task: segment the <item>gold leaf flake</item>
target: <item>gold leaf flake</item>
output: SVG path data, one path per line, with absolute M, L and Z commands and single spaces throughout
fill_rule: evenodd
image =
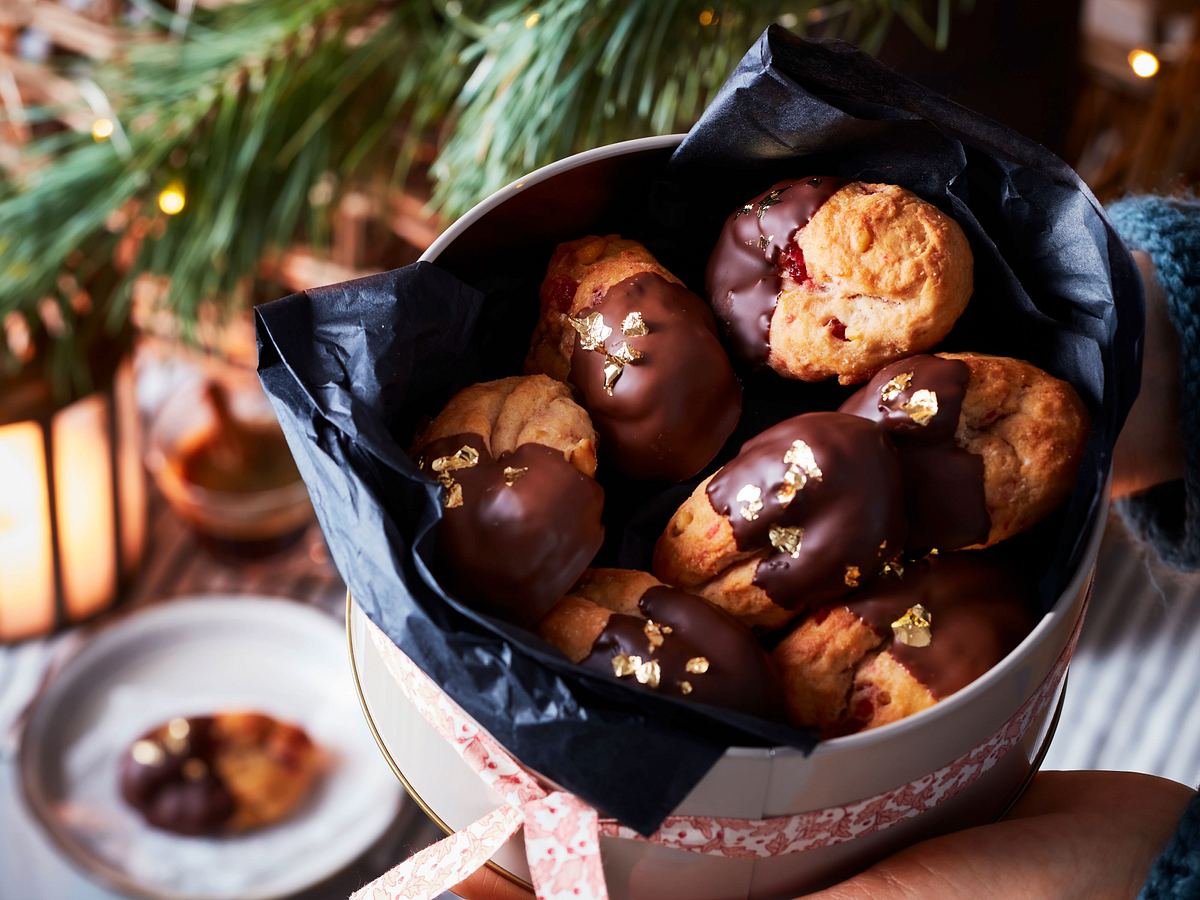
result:
M 604 390 L 609 396 L 613 395 L 615 385 L 621 374 L 624 368 L 625 363 L 612 356 L 607 356 L 605 364 L 603 368 L 604 384 Z
M 735 214 L 735 218 L 745 215 L 753 213 L 754 209 L 753 205 L 751 203 L 747 203 L 740 208 Z
M 198 781 L 204 778 L 208 771 L 207 765 L 200 758 L 190 758 L 185 761 L 182 767 L 182 773 L 187 780 L 194 781 Z
M 649 334 L 649 330 L 640 311 L 631 311 L 622 322 L 621 327 L 622 334 L 629 337 L 644 336 Z
M 896 640 L 905 645 L 918 648 L 929 646 L 932 640 L 931 628 L 932 614 L 921 605 L 917 604 L 906 611 L 901 617 L 894 621 L 891 625 Z
M 615 675 L 619 678 L 635 674 L 638 669 L 642 664 L 642 660 L 640 656 L 634 656 L 622 653 L 619 653 L 612 658 L 612 667 Z
M 506 466 L 503 471 L 503 476 L 505 484 L 510 487 L 527 474 L 530 467 L 516 467 Z
M 905 390 L 910 386 L 914 373 L 910 371 L 899 374 L 888 381 L 880 390 L 880 399 L 885 402 L 890 402 L 894 400 Z
M 448 483 L 443 482 L 444 492 L 442 496 L 443 506 L 446 509 L 451 509 L 460 508 L 463 504 L 463 493 L 461 484 L 448 478 Z
M 764 214 L 768 208 L 781 202 L 781 194 L 789 188 L 785 187 L 781 188 L 773 189 L 763 196 L 759 202 L 757 208 L 757 214 L 760 221 Z
M 777 551 L 790 556 L 794 559 L 799 557 L 804 530 L 797 526 L 772 526 L 769 530 L 768 536 L 771 544 Z
M 165 755 L 162 748 L 158 743 L 148 740 L 138 740 L 132 746 L 130 752 L 134 761 L 143 766 L 159 766 L 165 761 Z
M 860 585 L 861 572 L 859 566 L 849 565 L 845 567 L 844 582 L 847 587 L 855 588 Z
M 779 504 L 785 508 L 794 500 L 797 490 L 793 481 L 790 481 L 788 476 L 792 473 L 790 469 L 785 475 L 785 482 L 776 493 L 776 498 Z
M 690 682 L 685 680 L 680 682 L 679 685 L 680 693 L 686 696 L 692 692 L 693 688 Z
M 652 688 L 658 688 L 661 678 L 661 670 L 660 663 L 656 660 L 651 659 L 640 664 L 634 674 L 637 681 Z
M 620 345 L 614 355 L 619 360 L 626 364 L 634 363 L 643 358 L 643 353 L 626 342 Z
M 601 312 L 592 312 L 584 316 L 578 317 L 566 317 L 569 323 L 579 335 L 579 344 L 583 350 L 604 350 L 604 341 L 612 334 L 612 329 L 605 322 Z
M 785 454 L 784 461 L 788 467 L 784 474 L 784 483 L 777 492 L 777 499 L 782 506 L 787 507 L 794 499 L 798 491 L 802 490 L 810 480 L 819 482 L 824 475 L 816 462 L 813 452 L 808 444 L 802 440 L 794 440 Z
M 757 485 L 747 484 L 740 489 L 735 498 L 740 505 L 739 512 L 742 518 L 748 521 L 753 521 L 757 519 L 764 505 L 761 496 L 761 490 Z
M 431 467 L 434 472 L 439 474 L 465 468 L 471 468 L 478 464 L 479 454 L 477 450 L 469 445 L 463 445 L 453 454 L 436 458 L 432 462 Z
M 939 551 L 937 547 L 929 549 L 928 556 L 935 557 L 939 555 Z
M 626 365 L 637 362 L 643 357 L 642 353 L 627 343 L 622 343 L 614 353 L 606 353 L 603 371 L 604 377 L 604 389 L 609 396 L 613 396 L 613 388 L 620 377 Z
M 707 673 L 710 666 L 709 660 L 701 655 L 687 660 L 685 668 L 688 673 L 698 675 Z
M 899 578 L 903 578 L 904 568 L 899 557 L 897 557 L 889 561 L 884 562 L 882 569 L 882 574 L 887 575 L 894 575 Z
M 664 643 L 665 635 L 672 634 L 672 627 L 661 625 L 651 620 L 647 619 L 643 627 L 643 631 L 647 639 L 651 653 Z
M 774 235 L 766 235 L 760 234 L 757 241 L 757 246 L 759 250 L 764 251 L 768 250 L 774 240 Z
M 938 402 L 936 392 L 926 389 L 922 389 L 913 393 L 909 401 L 904 404 L 902 408 L 917 425 L 925 426 L 938 414 Z

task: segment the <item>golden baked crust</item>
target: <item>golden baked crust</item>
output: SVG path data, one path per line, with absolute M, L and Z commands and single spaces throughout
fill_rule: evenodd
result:
M 609 568 L 593 568 L 587 570 L 572 589 L 539 623 L 537 629 L 540 636 L 563 652 L 572 662 L 579 663 L 588 656 L 595 641 L 602 631 L 613 613 L 643 617 L 638 604 L 643 594 L 651 588 L 661 585 L 660 581 L 648 573 L 632 570 Z
M 826 734 L 835 730 L 845 714 L 846 704 L 854 685 L 857 665 L 881 643 L 876 633 L 845 606 L 828 610 L 825 616 L 816 615 L 794 630 L 777 645 L 771 656 L 783 683 L 786 710 L 790 721 L 802 726 L 814 727 Z
M 738 551 L 732 527 L 728 519 L 714 509 L 707 493 L 708 486 L 717 472 L 702 481 L 672 516 L 655 546 L 652 566 L 654 573 L 666 583 L 686 589 L 698 588 L 738 561 L 752 557 L 754 553 Z
M 643 272 L 654 273 L 671 282 L 682 283 L 659 263 L 642 244 L 616 235 L 586 237 L 559 245 L 554 252 L 540 290 L 541 311 L 525 364 L 525 372 L 545 374 L 562 381 L 567 380 L 570 370 L 570 360 L 576 333 L 566 321 L 566 317 L 575 316 L 599 301 L 610 286 Z
M 718 575 L 692 590 L 713 604 L 725 610 L 748 626 L 769 630 L 779 628 L 789 623 L 803 612 L 803 608 L 789 609 L 776 604 L 763 588 L 759 587 L 754 581 L 759 563 L 768 556 L 768 550 L 754 552 L 749 558 L 733 563 Z
M 596 435 L 587 412 L 572 399 L 569 387 L 542 374 L 504 378 L 467 387 L 454 396 L 439 414 L 421 433 L 414 445 L 417 452 L 439 439 L 461 434 L 475 434 L 480 436 L 493 457 L 498 457 L 528 443 L 540 444 L 562 452 L 564 458 L 584 474 L 593 477 L 596 469 Z
M 258 713 L 222 713 L 214 718 L 214 730 L 220 747 L 214 762 L 222 780 L 235 799 L 235 811 L 228 828 L 238 831 L 265 826 L 284 819 L 304 800 L 323 767 L 324 756 L 303 730 L 295 726 Z
M 750 626 L 770 629 L 784 626 L 801 611 L 784 609 L 773 602 L 763 589 L 753 583 L 756 568 L 766 551 L 739 551 L 729 519 L 714 509 L 706 491 L 715 473 L 699 484 L 671 518 L 655 546 L 652 566 L 654 573 L 666 583 L 692 591 Z
M 825 738 L 872 728 L 900 720 L 937 702 L 928 689 L 886 650 L 878 651 L 883 639 L 868 625 L 847 607 L 834 607 L 810 617 L 781 641 L 771 655 L 784 685 L 785 705 L 790 721 L 801 727 L 815 727 Z
M 663 583 L 649 573 L 634 570 L 614 568 L 591 568 L 586 570 L 572 590 L 573 594 L 586 599 L 610 611 L 623 614 L 641 616 L 639 601 L 646 591 Z
M 992 522 L 986 545 L 991 545 L 1027 529 L 1055 509 L 1070 493 L 1087 439 L 1090 417 L 1073 387 L 1023 360 L 972 353 L 942 353 L 937 356 L 962 361 L 971 369 L 955 439 L 959 446 L 983 458 L 985 501 Z
M 595 642 L 607 624 L 613 612 L 587 599 L 570 593 L 561 599 L 542 619 L 537 626 L 538 635 L 561 651 L 574 663 L 579 664 L 589 655 Z
M 770 326 L 768 364 L 781 375 L 813 382 L 836 375 L 841 384 L 861 383 L 888 362 L 931 348 L 949 332 L 966 306 L 972 291 L 973 259 L 968 241 L 958 224 L 935 207 L 897 185 L 850 183 L 833 194 L 794 238 L 803 257 L 803 274 L 784 269 L 783 286 Z
M 856 672 L 848 706 L 848 714 L 859 730 L 868 730 L 898 721 L 932 706 L 937 702 L 929 688 L 916 679 L 890 652 L 886 650 L 869 658 Z

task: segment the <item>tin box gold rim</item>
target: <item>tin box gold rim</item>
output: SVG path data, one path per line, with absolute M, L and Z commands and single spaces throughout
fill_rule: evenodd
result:
M 389 751 L 378 729 L 368 706 L 357 665 L 351 619 L 353 599 L 348 589 L 346 599 L 346 626 L 347 644 L 355 690 L 359 698 L 360 706 L 369 729 L 384 759 L 409 796 L 429 819 L 447 836 L 454 835 L 455 831 L 423 798 L 404 774 Z M 534 889 L 531 883 L 490 859 L 484 864 L 509 882 L 530 892 Z
M 380 751 L 389 767 L 412 799 L 430 820 L 449 837 L 456 832 L 429 805 L 421 796 L 403 773 L 387 748 L 369 710 L 362 686 L 357 665 L 351 624 L 352 604 L 352 595 L 347 589 L 346 602 L 346 629 L 348 650 L 355 687 L 365 719 Z M 1069 672 L 1065 670 L 1058 691 L 1058 700 L 1046 733 L 1030 763 L 1029 771 L 999 815 L 997 821 L 1005 819 L 1025 793 L 1034 778 L 1040 770 L 1056 733 L 1064 706 Z M 532 884 L 489 859 L 485 865 L 512 883 L 528 890 L 533 891 Z

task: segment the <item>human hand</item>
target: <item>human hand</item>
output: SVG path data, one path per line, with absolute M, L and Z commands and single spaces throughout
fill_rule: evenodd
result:
M 1011 813 L 1003 821 L 933 839 L 902 851 L 841 884 L 811 896 L 816 900 L 955 900 L 966 897 L 985 897 L 997 900 L 1065 900 L 1069 898 L 1135 898 L 1158 854 L 1166 847 L 1194 791 L 1178 783 L 1148 775 L 1112 772 L 1048 772 L 1037 775 Z
M 484 867 L 453 888 L 452 892 L 464 900 L 533 900 L 535 895 L 510 881 L 493 869 Z
M 1063 900 L 1067 898 L 1134 898 L 1146 878 L 1153 861 L 1167 845 L 1194 791 L 1170 780 L 1132 773 L 1096 772 L 1049 772 L 1038 774 L 1011 813 L 1003 821 L 936 838 L 903 850 L 843 883 L 810 896 L 815 900 L 956 900 L 966 897 L 986 897 L 995 900 Z M 466 900 L 529 900 L 532 895 L 486 868 L 453 889 Z

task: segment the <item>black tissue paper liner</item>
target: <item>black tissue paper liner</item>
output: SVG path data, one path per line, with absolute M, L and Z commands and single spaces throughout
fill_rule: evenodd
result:
M 260 375 L 300 469 L 337 567 L 363 610 L 424 672 L 523 763 L 643 834 L 652 833 L 730 745 L 812 747 L 810 732 L 633 688 L 576 667 L 533 634 L 467 608 L 443 590 L 431 570 L 433 530 L 442 513 L 436 484 L 419 474 L 405 450 L 422 418 L 434 414 L 455 390 L 480 379 L 517 373 L 529 329 L 519 326 L 516 352 L 497 356 L 494 325 L 511 303 L 536 312 L 536 281 L 482 291 L 427 262 L 391 272 L 299 293 L 256 309 Z M 976 292 L 966 314 L 941 348 L 1020 355 L 1075 384 L 1092 412 L 1094 428 L 1073 497 L 1049 527 L 1040 566 L 1042 596 L 1048 606 L 1065 586 L 1081 552 L 1080 541 L 1099 508 L 1113 441 L 1137 389 L 1142 323 L 1141 285 L 1132 261 L 1088 190 L 1065 164 L 1041 147 L 914 84 L 845 44 L 806 42 L 775 26 L 761 36 L 680 147 L 625 233 L 644 240 L 695 289 L 726 212 L 778 178 L 824 173 L 903 184 L 955 216 L 969 236 L 976 258 Z M 738 439 L 808 407 L 818 395 L 829 409 L 830 391 L 745 372 L 748 398 L 764 385 L 771 402 L 748 404 Z M 648 501 L 622 534 L 610 520 L 605 562 L 634 564 L 686 488 L 644 490 Z

